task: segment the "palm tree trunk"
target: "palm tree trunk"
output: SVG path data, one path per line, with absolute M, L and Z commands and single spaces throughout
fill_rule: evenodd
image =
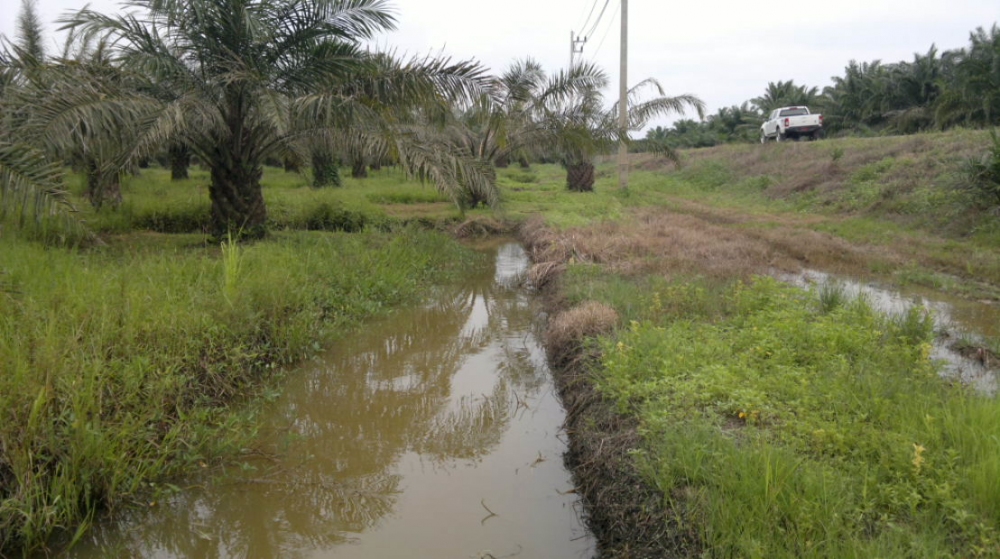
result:
M 231 232 L 243 237 L 258 238 L 265 236 L 267 213 L 260 182 L 263 173 L 260 164 L 254 163 L 227 151 L 223 148 L 218 150 L 211 163 L 211 181 L 210 186 L 212 234 L 220 238 Z
M 285 172 L 292 173 L 297 173 L 301 170 L 301 165 L 299 161 L 296 157 L 292 156 L 286 156 L 283 160 L 283 167 Z
M 569 190 L 579 192 L 589 192 L 593 191 L 595 179 L 595 169 L 593 164 L 588 161 L 579 163 L 575 163 L 567 165 L 567 186 Z
M 334 186 L 338 187 L 342 185 L 339 173 L 338 163 L 333 156 L 328 153 L 319 151 L 312 154 L 313 182 L 314 187 Z
M 353 159 L 352 166 L 352 177 L 360 179 L 361 178 L 367 178 L 368 174 L 367 169 L 367 165 L 363 157 Z
M 190 164 L 191 152 L 187 145 L 180 143 L 173 143 L 168 148 L 171 172 L 171 180 L 175 181 L 180 180 L 184 180 L 189 178 L 188 169 Z
M 111 172 L 101 169 L 100 165 L 94 159 L 88 159 L 85 169 L 87 177 L 86 197 L 94 208 L 101 209 L 106 203 L 116 208 L 122 204 L 122 196 L 120 182 L 120 175 L 117 171 Z

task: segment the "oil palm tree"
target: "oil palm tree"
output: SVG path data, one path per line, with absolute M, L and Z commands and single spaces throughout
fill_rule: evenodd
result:
M 556 151 L 567 171 L 567 187 L 574 191 L 592 191 L 595 179 L 593 158 L 598 154 L 611 152 L 621 141 L 630 142 L 630 132 L 640 131 L 652 118 L 672 114 L 683 114 L 686 109 L 694 109 L 700 118 L 704 118 L 704 103 L 694 95 L 686 94 L 673 97 L 665 96 L 663 88 L 655 79 L 649 78 L 630 88 L 624 101 L 627 105 L 627 128 L 623 131 L 618 125 L 619 99 L 609 109 L 605 105 L 602 91 L 609 83 L 606 74 L 594 65 L 581 64 L 568 72 L 561 72 L 551 78 L 548 90 L 561 91 L 559 95 L 546 97 L 542 104 L 541 126 L 546 132 L 548 144 Z M 679 160 L 676 152 L 666 144 L 656 145 L 656 152 L 674 161 Z M 587 85 L 581 88 L 562 88 L 555 85 L 567 80 Z M 657 96 L 648 100 L 643 100 L 646 91 L 653 91 Z
M 532 59 L 516 60 L 501 75 L 494 78 L 490 94 L 482 96 L 459 116 L 457 126 L 453 127 L 453 141 L 462 151 L 479 160 L 487 162 L 497 167 L 504 167 L 515 157 L 525 161 L 538 129 L 534 116 L 538 113 L 540 100 L 551 92 L 542 90 L 545 84 L 545 74 L 540 64 Z
M 935 116 L 940 127 L 961 124 L 980 126 L 988 126 L 1000 124 L 1000 26 L 995 24 L 988 30 L 980 27 L 970 34 L 970 46 L 955 53 L 950 56 L 954 64 L 954 82 L 941 97 Z
M 550 145 L 552 131 L 544 126 L 547 109 L 601 88 L 606 80 L 593 65 L 581 65 L 570 71 L 548 77 L 538 62 L 528 58 L 513 62 L 503 73 L 492 80 L 492 87 L 488 95 L 484 95 L 459 116 L 457 126 L 453 127 L 453 142 L 465 153 L 479 160 L 501 167 L 513 159 L 526 160 L 528 156 L 542 151 Z
M 831 131 L 862 129 L 880 126 L 884 123 L 887 93 L 890 89 L 889 69 L 878 60 L 860 63 L 852 60 L 845 69 L 844 76 L 832 76 L 833 84 L 824 89 L 823 99 L 826 115 L 823 126 Z
M 795 85 L 794 80 L 787 81 L 769 82 L 762 96 L 750 100 L 761 113 L 766 114 L 777 108 L 785 106 L 813 105 L 819 100 L 819 91 L 817 87 L 808 87 L 804 85 Z
M 397 66 L 404 71 L 387 76 L 361 44 L 380 31 L 391 29 L 395 20 L 385 0 L 133 0 L 126 5 L 137 10 L 113 17 L 85 9 L 64 20 L 65 25 L 88 36 L 104 36 L 116 47 L 116 65 L 139 83 L 118 97 L 78 91 L 74 112 L 84 121 L 98 128 L 110 118 L 133 122 L 137 129 L 134 154 L 173 139 L 181 139 L 209 169 L 213 232 L 219 236 L 230 230 L 256 237 L 265 234 L 267 214 L 261 188 L 262 169 L 265 158 L 290 152 L 305 135 L 323 129 L 358 129 L 357 140 L 373 149 L 391 145 L 416 175 L 434 180 L 440 188 L 450 189 L 472 182 L 486 189 L 490 180 L 473 167 L 415 144 L 413 135 L 400 132 L 398 115 L 414 110 L 416 105 L 454 99 L 485 88 L 478 64 L 424 60 Z M 382 87 L 375 98 L 360 98 L 354 80 Z M 402 101 L 402 105 L 385 105 L 385 101 Z

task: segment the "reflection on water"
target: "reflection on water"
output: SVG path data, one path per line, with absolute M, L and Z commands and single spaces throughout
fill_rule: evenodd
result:
M 1000 323 L 1000 310 L 991 305 L 947 298 L 939 293 L 928 294 L 915 290 L 907 294 L 885 289 L 873 284 L 867 284 L 808 269 L 800 274 L 779 274 L 779 279 L 802 287 L 831 284 L 836 286 L 851 298 L 863 298 L 877 310 L 891 316 L 902 316 L 916 306 L 927 309 L 933 318 L 937 335 L 933 345 L 931 357 L 941 363 L 943 376 L 960 380 L 986 394 L 997 394 L 997 372 L 987 368 L 982 362 L 966 358 L 952 348 L 953 343 L 958 337 L 981 342 L 981 336 L 998 337 L 997 327 Z
M 543 354 L 534 332 L 539 311 L 521 283 L 528 259 L 518 244 L 506 244 L 492 250 L 496 257 L 483 271 L 455 288 L 441 290 L 431 303 L 395 315 L 340 342 L 318 364 L 291 375 L 286 393 L 265 419 L 270 431 L 259 456 L 249 461 L 246 471 L 183 493 L 151 510 L 100 524 L 67 556 L 77 558 L 105 557 L 208 558 L 255 557 L 334 558 L 454 558 L 504 556 L 559 558 L 590 557 L 594 545 L 578 518 L 570 479 L 561 462 L 564 445 L 558 437 L 564 413 L 555 397 Z

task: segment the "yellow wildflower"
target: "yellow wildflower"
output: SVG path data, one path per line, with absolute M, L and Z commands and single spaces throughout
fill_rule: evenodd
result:
M 914 468 L 915 474 L 919 475 L 921 471 L 922 465 L 924 462 L 923 454 L 927 449 L 921 445 L 914 443 L 913 445 L 914 453 L 914 457 L 912 461 Z

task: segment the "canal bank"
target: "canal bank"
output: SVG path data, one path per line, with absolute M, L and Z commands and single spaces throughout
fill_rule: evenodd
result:
M 649 239 L 595 234 L 588 230 L 553 231 L 536 221 L 521 232 L 536 264 L 528 275 L 545 288 L 552 318 L 546 344 L 567 410 L 568 458 L 602 557 L 772 556 L 776 557 L 913 556 L 971 556 L 954 550 L 975 550 L 985 557 L 996 557 L 994 510 L 999 407 L 988 391 L 974 391 L 954 379 L 935 352 L 935 314 L 907 305 L 902 314 L 886 313 L 869 294 L 852 298 L 850 289 L 798 289 L 762 275 L 720 274 L 726 262 L 705 258 L 702 276 L 673 265 L 676 247 L 648 253 Z M 754 554 L 753 549 L 770 549 L 775 553 Z

